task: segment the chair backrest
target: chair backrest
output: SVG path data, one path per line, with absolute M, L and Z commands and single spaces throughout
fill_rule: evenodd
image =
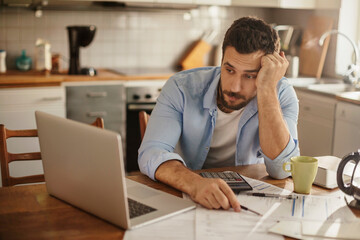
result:
M 19 177 L 14 177 L 10 176 L 9 167 L 9 163 L 15 161 L 41 160 L 41 152 L 21 153 L 16 154 L 8 152 L 7 147 L 7 138 L 30 137 L 38 137 L 37 129 L 18 130 L 14 130 L 6 129 L 4 125 L 0 123 L 0 161 L 2 181 L 2 186 L 13 186 L 19 184 L 31 183 L 44 182 L 45 180 L 43 174 L 27 176 Z M 91 125 L 96 126 L 94 127 L 104 128 L 104 123 L 102 118 L 97 118 Z
M 148 121 L 150 117 L 151 116 L 144 111 L 140 111 L 139 114 L 139 118 L 140 130 L 141 140 L 143 139 L 145 132 Z

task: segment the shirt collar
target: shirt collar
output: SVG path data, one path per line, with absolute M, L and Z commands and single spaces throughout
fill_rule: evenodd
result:
M 217 87 L 220 80 L 220 75 L 221 71 L 219 67 L 217 70 L 219 72 L 217 72 L 215 77 L 209 86 L 204 96 L 203 107 L 209 109 L 216 109 L 217 104 L 216 100 L 217 92 Z

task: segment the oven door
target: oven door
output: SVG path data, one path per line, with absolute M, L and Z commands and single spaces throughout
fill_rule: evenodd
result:
M 140 146 L 141 142 L 140 129 L 139 116 L 139 112 L 146 111 L 149 115 L 155 106 L 155 102 L 151 103 L 127 103 L 126 124 L 127 122 L 126 129 L 126 171 L 128 172 L 139 171 L 138 162 L 137 163 L 138 154 L 138 150 Z

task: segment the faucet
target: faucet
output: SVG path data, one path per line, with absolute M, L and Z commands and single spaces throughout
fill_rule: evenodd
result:
M 359 77 L 360 73 L 360 66 L 359 62 L 360 58 L 359 50 L 354 41 L 349 38 L 348 36 L 341 32 L 335 29 L 327 31 L 323 34 L 322 35 L 319 40 L 319 44 L 321 47 L 324 43 L 326 37 L 332 34 L 336 34 L 341 35 L 347 39 L 351 44 L 354 50 L 355 54 L 355 63 L 352 63 L 344 75 L 344 82 L 350 83 L 354 86 L 356 87 L 359 83 L 360 79 Z

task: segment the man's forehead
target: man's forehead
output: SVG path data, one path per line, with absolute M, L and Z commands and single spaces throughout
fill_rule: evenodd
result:
M 227 47 L 225 51 L 223 62 L 223 64 L 234 68 L 238 68 L 240 67 L 243 69 L 254 70 L 258 70 L 260 66 L 261 62 L 261 58 L 265 55 L 265 53 L 259 50 L 259 51 L 253 53 L 245 54 L 238 53 L 234 47 Z

